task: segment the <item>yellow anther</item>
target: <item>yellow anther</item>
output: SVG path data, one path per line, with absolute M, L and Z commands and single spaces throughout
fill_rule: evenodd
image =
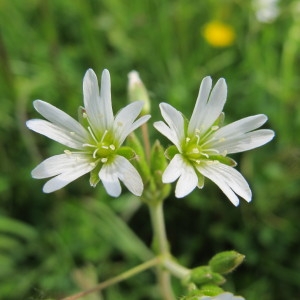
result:
M 73 153 L 69 150 L 64 150 L 64 153 L 67 155 L 71 155 Z

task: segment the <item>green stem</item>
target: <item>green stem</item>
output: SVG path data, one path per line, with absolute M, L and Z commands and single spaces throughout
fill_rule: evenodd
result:
M 151 220 L 154 233 L 153 241 L 154 247 L 156 251 L 163 261 L 170 256 L 167 238 L 164 219 L 163 210 L 163 201 L 155 201 L 149 204 Z M 171 279 L 169 271 L 162 266 L 158 266 L 157 270 L 158 274 L 157 273 L 160 289 L 164 300 L 176 300 L 173 292 L 171 283 Z
M 88 290 L 72 295 L 62 299 L 60 300 L 75 300 L 94 292 L 99 291 L 108 287 L 112 285 L 127 279 L 139 273 L 148 269 L 161 263 L 161 259 L 160 257 L 156 257 L 152 259 L 131 269 L 126 271 L 123 273 L 105 281 Z

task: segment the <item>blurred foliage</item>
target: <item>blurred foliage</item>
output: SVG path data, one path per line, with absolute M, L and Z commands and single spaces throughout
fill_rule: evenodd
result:
M 182 263 L 190 267 L 201 265 L 216 252 L 233 249 L 246 255 L 245 264 L 227 280 L 226 287 L 250 300 L 298 299 L 300 295 L 299 217 L 300 203 L 300 71 L 300 0 L 281 0 L 279 16 L 271 23 L 258 23 L 250 1 L 234 0 L 214 0 L 200 1 L 192 0 L 132 1 L 110 0 L 0 0 L 0 93 L 1 97 L 0 124 L 1 143 L 0 196 L 0 298 L 5 300 L 59 298 L 113 276 L 141 262 L 151 254 L 145 246 L 152 242 L 147 209 L 140 205 L 137 199 L 125 193 L 118 199 L 109 199 L 100 185 L 96 190 L 89 188 L 87 176 L 50 196 L 41 192 L 42 182 L 31 179 L 30 170 L 41 160 L 62 150 L 59 145 L 27 130 L 24 124 L 28 118 L 37 117 L 32 107 L 32 101 L 38 98 L 49 102 L 76 117 L 77 107 L 82 104 L 82 80 L 85 70 L 91 66 L 99 75 L 103 68 L 109 68 L 112 78 L 112 93 L 115 112 L 126 103 L 127 72 L 138 70 L 152 97 L 152 118 L 149 123 L 159 119 L 158 103 L 166 101 L 190 116 L 201 80 L 207 74 L 214 78 L 225 77 L 229 87 L 228 101 L 225 110 L 227 122 L 253 114 L 264 113 L 270 118 L 267 127 L 276 130 L 276 139 L 262 148 L 235 156 L 239 164 L 239 168 L 251 185 L 254 195 L 252 204 L 243 203 L 235 209 L 221 192 L 208 182 L 203 190 L 194 192 L 185 200 L 170 197 L 165 204 L 168 233 L 173 252 Z M 149 271 L 86 299 L 159 299 L 153 273 Z M 235 31 L 235 41 L 230 47 L 214 48 L 206 42 L 202 34 L 204 26 L 213 20 L 229 24 Z M 179 283 L 175 280 L 174 285 L 178 295 L 183 295 Z M 158 134 L 152 129 L 150 138 L 154 141 Z M 167 145 L 167 140 L 160 137 L 163 144 Z

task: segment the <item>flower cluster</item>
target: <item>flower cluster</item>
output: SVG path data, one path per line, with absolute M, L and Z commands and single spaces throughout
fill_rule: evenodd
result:
M 58 190 L 79 177 L 90 172 L 90 183 L 93 187 L 101 180 L 108 194 L 115 197 L 119 196 L 121 192 L 120 180 L 135 195 L 140 196 L 143 191 L 143 183 L 141 177 L 129 160 L 135 156 L 134 150 L 122 145 L 127 136 L 137 128 L 149 120 L 150 115 L 145 115 L 139 118 L 143 105 L 143 101 L 135 101 L 119 111 L 115 118 L 112 109 L 109 72 L 105 69 L 102 73 L 100 95 L 96 74 L 89 68 L 84 77 L 83 84 L 84 106 L 81 110 L 80 122 L 50 104 L 40 100 L 34 102 L 35 109 L 48 120 L 35 119 L 27 121 L 27 125 L 30 129 L 46 136 L 74 150 L 65 150 L 63 154 L 56 155 L 45 160 L 32 171 L 32 176 L 38 179 L 52 177 L 44 186 L 43 190 L 47 193 Z M 195 107 L 190 120 L 186 119 L 180 112 L 167 103 L 160 103 L 160 109 L 165 122 L 159 121 L 154 123 L 154 127 L 174 144 L 167 149 L 166 155 L 171 161 L 163 173 L 162 182 L 169 183 L 178 180 L 175 192 L 176 197 L 180 198 L 187 195 L 197 187 L 202 189 L 205 177 L 216 183 L 234 205 L 239 205 L 238 195 L 247 201 L 251 201 L 251 191 L 245 179 L 234 167 L 237 163 L 226 155 L 252 149 L 260 146 L 271 140 L 275 133 L 271 130 L 265 129 L 255 130 L 266 122 L 267 117 L 261 114 L 245 118 L 222 127 L 224 116 L 222 111 L 227 98 L 227 87 L 224 79 L 220 79 L 212 90 L 212 81 L 210 77 L 206 77 L 202 81 Z

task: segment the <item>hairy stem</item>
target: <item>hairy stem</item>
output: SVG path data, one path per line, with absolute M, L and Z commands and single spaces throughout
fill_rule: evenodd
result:
M 154 231 L 153 244 L 154 248 L 157 253 L 162 259 L 163 261 L 170 256 L 167 238 L 164 219 L 163 210 L 163 201 L 156 201 L 149 204 L 150 213 L 153 230 Z M 172 288 L 171 281 L 170 272 L 161 265 L 157 267 L 157 275 L 161 292 L 164 300 L 176 300 Z

